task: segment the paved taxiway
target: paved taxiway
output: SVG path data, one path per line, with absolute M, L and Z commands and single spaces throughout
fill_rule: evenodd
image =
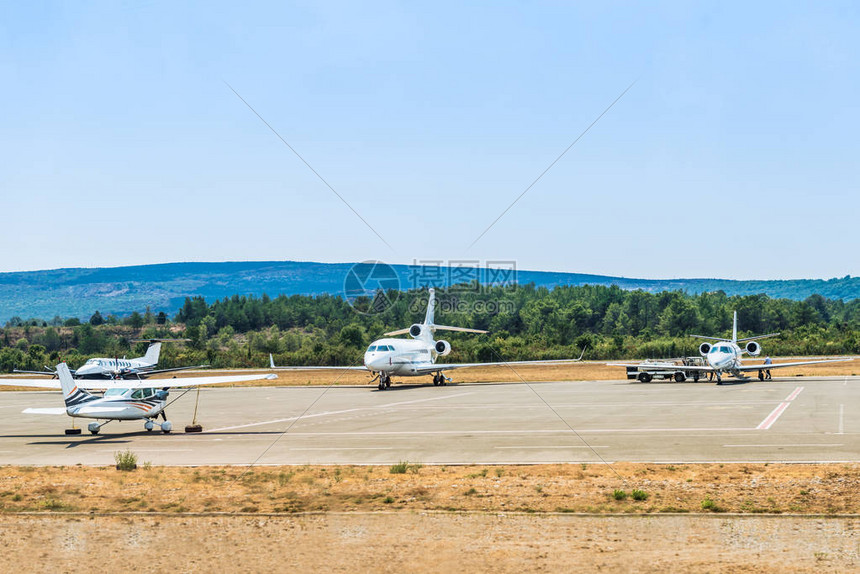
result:
M 112 464 L 115 451 L 130 449 L 143 461 L 172 465 L 263 464 L 387 464 L 401 460 L 445 464 L 536 463 L 622 461 L 645 462 L 766 461 L 831 462 L 860 460 L 860 377 L 805 377 L 718 386 L 706 383 L 649 383 L 613 381 L 432 386 L 396 386 L 382 393 L 373 387 L 287 387 L 202 389 L 199 420 L 206 430 L 201 434 L 184 434 L 181 429 L 192 419 L 194 390 L 166 410 L 178 431 L 170 435 L 144 432 L 142 421 L 109 423 L 98 436 L 89 435 L 82 418 L 83 435 L 66 437 L 62 430 L 70 425 L 69 417 L 21 414 L 23 408 L 60 406 L 58 392 L 0 392 L 0 464 L 70 465 L 75 464 Z

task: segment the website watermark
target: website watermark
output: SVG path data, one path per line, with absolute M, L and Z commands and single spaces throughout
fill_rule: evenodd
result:
M 392 265 L 375 259 L 355 264 L 348 270 L 344 279 L 343 293 L 346 300 L 357 312 L 364 314 L 377 314 L 385 312 L 394 305 L 404 291 L 425 292 L 411 299 L 408 308 L 410 312 L 417 313 L 425 311 L 428 300 L 426 294 L 429 287 L 436 290 L 436 310 L 441 313 L 484 314 L 515 313 L 516 302 L 503 296 L 518 288 L 517 264 L 512 260 L 424 260 L 414 259 L 411 265 Z

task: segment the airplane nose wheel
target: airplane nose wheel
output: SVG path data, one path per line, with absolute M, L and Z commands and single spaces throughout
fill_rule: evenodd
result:
M 379 379 L 378 390 L 384 390 L 391 387 L 391 380 L 389 376 L 381 372 Z

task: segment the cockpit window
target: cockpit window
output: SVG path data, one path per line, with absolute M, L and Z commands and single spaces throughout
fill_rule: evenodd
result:
M 126 393 L 129 389 L 119 388 L 113 388 L 105 390 L 104 397 L 117 396 L 121 396 Z
M 711 349 L 710 353 L 729 353 L 731 352 L 729 347 L 727 346 L 722 346 L 716 347 L 716 346 Z
M 144 390 L 142 389 L 137 389 L 132 393 L 131 398 L 136 399 L 140 399 L 144 398 Z
M 374 352 L 377 350 L 377 346 L 375 345 L 371 345 L 367 350 L 368 353 L 373 352 Z

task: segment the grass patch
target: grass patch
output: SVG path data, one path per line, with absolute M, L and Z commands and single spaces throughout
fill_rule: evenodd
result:
M 59 500 L 52 498 L 47 498 L 38 505 L 40 509 L 52 511 L 71 511 L 75 509 L 71 506 Z
M 638 489 L 634 489 L 631 494 L 632 498 L 637 501 L 645 501 L 650 496 L 646 492 Z
M 613 493 L 612 495 L 615 500 L 622 501 L 627 499 L 628 495 L 624 490 L 616 489 Z
M 125 451 L 117 452 L 114 455 L 116 465 L 116 469 L 122 471 L 132 471 L 137 469 L 137 455 L 129 450 Z
M 715 501 L 708 497 L 701 502 L 701 506 L 702 510 L 714 512 L 724 512 L 724 509 L 718 505 Z
M 389 472 L 392 474 L 405 474 L 408 472 L 415 474 L 423 467 L 423 464 L 417 463 L 410 463 L 407 461 L 401 461 L 394 464 L 389 467 Z

